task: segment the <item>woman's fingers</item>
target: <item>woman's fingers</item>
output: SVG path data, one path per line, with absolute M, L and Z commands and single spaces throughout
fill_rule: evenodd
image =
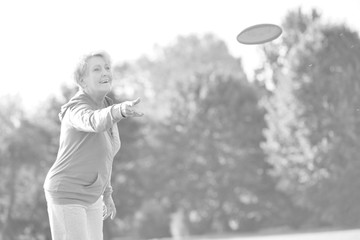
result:
M 123 114 L 127 117 L 140 117 L 144 115 L 143 113 L 135 111 L 133 108 L 136 105 L 140 102 L 140 98 L 138 98 L 132 101 L 127 101 L 122 104 L 122 110 Z
M 114 206 L 111 212 L 111 219 L 112 221 L 115 217 L 116 215 L 116 210 L 115 206 Z
M 133 115 L 133 117 L 141 117 L 145 114 L 144 113 L 138 112 L 134 112 Z
M 143 113 L 135 111 L 136 110 L 131 109 L 127 109 L 125 112 L 125 115 L 128 117 L 140 117 L 144 115 Z
M 116 214 L 116 210 L 115 206 L 110 206 L 109 208 L 105 208 L 104 212 L 103 213 L 103 220 L 106 220 L 110 215 L 111 220 L 113 220 L 115 218 Z
M 136 105 L 140 102 L 140 98 L 139 97 L 135 100 L 131 101 L 130 100 L 131 106 L 135 106 Z
M 140 117 L 144 115 L 143 113 L 139 112 L 136 111 L 131 109 L 127 114 L 127 116 L 132 117 Z
M 108 209 L 105 204 L 103 207 L 103 220 L 105 220 L 109 217 L 110 213 L 110 211 L 108 211 Z

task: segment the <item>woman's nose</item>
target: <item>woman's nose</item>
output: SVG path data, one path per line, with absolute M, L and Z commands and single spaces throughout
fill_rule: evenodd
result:
M 105 75 L 110 75 L 111 74 L 110 70 L 104 69 L 103 68 L 102 75 L 107 76 Z

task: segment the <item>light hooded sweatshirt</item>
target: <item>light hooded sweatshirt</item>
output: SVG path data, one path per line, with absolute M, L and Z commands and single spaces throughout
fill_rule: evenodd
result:
M 59 148 L 56 160 L 47 175 L 44 184 L 44 189 L 54 204 L 76 204 L 89 205 L 97 201 L 102 194 L 105 198 L 111 195 L 112 189 L 110 181 L 114 156 L 119 151 L 121 144 L 117 126 L 117 122 L 121 119 L 115 119 L 112 115 L 112 102 L 110 98 L 105 97 L 104 106 L 98 106 L 94 100 L 87 94 L 80 89 L 72 99 L 66 104 L 62 106 L 59 115 L 61 126 Z

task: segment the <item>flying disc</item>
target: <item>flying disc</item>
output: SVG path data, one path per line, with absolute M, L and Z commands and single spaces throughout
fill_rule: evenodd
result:
M 239 42 L 243 44 L 260 44 L 264 43 L 269 42 L 277 38 L 282 34 L 282 30 L 280 26 L 273 24 L 258 24 L 249 27 L 240 32 L 237 37 L 238 42 Z

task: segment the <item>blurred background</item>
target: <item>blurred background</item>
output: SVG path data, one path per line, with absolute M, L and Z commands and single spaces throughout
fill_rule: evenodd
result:
M 197 236 L 254 236 L 272 233 L 309 232 L 360 229 L 360 38 L 360 3 L 356 0 L 328 1 L 231 1 L 212 0 L 152 1 L 19 1 L 0 2 L 1 55 L 0 116 L 0 240 L 40 240 L 51 239 L 45 200 L 42 187 L 45 175 L 55 160 L 58 148 L 60 124 L 57 115 L 60 108 L 77 90 L 72 79 L 73 68 L 83 54 L 96 50 L 105 50 L 112 56 L 114 76 L 113 90 L 109 95 L 116 102 L 142 97 L 138 108 L 146 114 L 143 118 L 125 120 L 118 123 L 122 146 L 114 161 L 112 177 L 113 197 L 119 213 L 114 221 L 106 220 L 104 224 L 104 239 L 120 239 L 189 238 Z M 272 23 L 281 25 L 284 34 L 273 42 L 260 45 L 242 45 L 236 42 L 236 35 L 244 28 L 257 23 Z

